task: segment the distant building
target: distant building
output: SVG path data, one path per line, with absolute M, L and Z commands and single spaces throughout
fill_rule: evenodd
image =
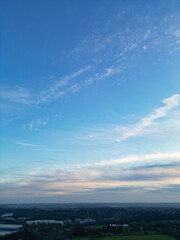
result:
M 26 221 L 27 226 L 28 225 L 31 225 L 36 224 L 34 225 L 43 224 L 59 224 L 63 225 L 63 221 L 48 220 L 33 220 L 29 221 Z
M 18 220 L 26 220 L 28 218 L 26 217 L 19 217 Z
M 126 224 L 122 224 L 123 227 L 128 227 L 130 225 Z
M 70 219 L 66 219 L 65 218 L 64 223 L 72 223 L 72 220 Z
M 81 224 L 84 224 L 89 223 L 96 222 L 96 221 L 90 218 L 86 218 L 86 219 L 80 221 Z
M 55 224 L 59 224 L 63 225 L 63 221 L 55 221 Z
M 81 222 L 83 220 L 79 218 L 76 218 L 75 221 L 77 222 Z
M 116 224 L 112 223 L 114 224 L 109 224 L 110 227 L 128 227 L 130 225 L 126 224 Z
M 121 227 L 123 225 L 119 224 L 109 224 L 110 227 Z

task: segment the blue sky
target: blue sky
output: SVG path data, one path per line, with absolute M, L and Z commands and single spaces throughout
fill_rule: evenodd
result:
M 180 2 L 175 0 L 143 1 L 119 1 L 102 0 L 98 1 L 12 1 L 1 1 L 1 56 L 0 61 L 1 67 L 0 100 L 1 121 L 0 154 L 0 175 L 1 203 L 44 202 L 178 202 L 180 197 L 180 146 L 180 26 Z

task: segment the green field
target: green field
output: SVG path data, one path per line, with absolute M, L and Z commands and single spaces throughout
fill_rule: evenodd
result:
M 131 236 L 110 236 L 97 238 L 85 237 L 79 238 L 75 238 L 75 240 L 92 240 L 92 239 L 96 240 L 100 239 L 101 240 L 175 240 L 175 238 L 165 235 L 141 235 L 133 236 L 129 235 Z

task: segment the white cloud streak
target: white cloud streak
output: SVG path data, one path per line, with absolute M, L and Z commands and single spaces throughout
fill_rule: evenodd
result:
M 167 98 L 161 101 L 166 105 L 164 107 L 158 108 L 153 111 L 149 116 L 141 119 L 134 127 L 126 128 L 125 128 L 124 132 L 121 137 L 117 138 L 116 141 L 119 142 L 127 140 L 130 137 L 136 136 L 141 134 L 145 128 L 146 128 L 153 124 L 154 120 L 161 118 L 167 115 L 168 111 L 172 109 L 173 108 L 178 107 L 180 102 L 180 94 L 176 94 L 168 98 Z
M 146 117 L 141 118 L 139 121 L 133 124 L 121 125 L 113 124 L 103 125 L 97 128 L 95 127 L 89 127 L 79 138 L 84 140 L 91 141 L 95 144 L 99 144 L 100 143 L 104 144 L 118 142 L 116 143 L 120 143 L 129 139 L 129 138 L 142 136 L 147 135 L 158 138 L 162 136 L 175 137 L 177 138 L 180 130 L 179 125 L 180 127 L 179 118 L 179 109 L 173 112 L 172 117 L 169 113 L 170 110 L 179 106 L 180 102 L 180 94 L 175 94 L 170 97 L 161 101 L 166 105 L 156 109 Z M 156 121 L 159 119 L 160 121 Z
M 17 142 L 15 143 L 22 146 L 33 147 L 45 147 L 42 145 L 33 144 L 29 143 Z
M 117 165 L 127 163 L 133 163 L 137 162 L 142 161 L 143 164 L 147 162 L 150 163 L 155 160 L 156 161 L 160 164 L 164 164 L 170 161 L 176 160 L 180 161 L 180 152 L 174 152 L 170 153 L 156 153 L 139 156 L 140 155 L 129 155 L 129 156 L 117 159 L 113 159 L 111 160 L 98 162 L 91 164 L 87 164 L 87 166 L 100 166 L 98 167 L 108 166 Z M 159 162 L 163 160 L 165 161 L 161 162 Z

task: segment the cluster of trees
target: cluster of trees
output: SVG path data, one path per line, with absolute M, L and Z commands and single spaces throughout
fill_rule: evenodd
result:
M 180 219 L 180 208 L 152 207 L 118 207 L 115 208 L 111 207 L 101 207 L 97 208 L 72 208 L 68 209 L 64 208 L 64 209 L 60 208 L 40 209 L 39 208 L 23 209 L 18 208 L 6 209 L 0 208 L 0 215 L 6 212 L 10 212 L 14 213 L 15 218 L 22 217 L 26 217 L 29 219 L 49 219 L 60 220 L 71 219 L 72 221 L 78 218 L 84 219 L 85 218 L 90 218 L 94 219 L 99 222 L 109 223 L 109 220 L 124 223 L 146 221 L 146 222 L 153 221 L 172 220 L 176 220 Z

